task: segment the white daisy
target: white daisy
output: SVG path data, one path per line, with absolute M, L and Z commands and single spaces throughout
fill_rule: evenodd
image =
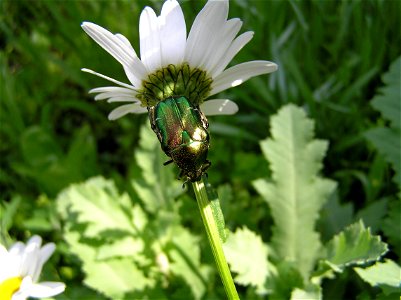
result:
M 113 110 L 109 115 L 109 119 L 114 120 L 128 113 L 145 113 L 149 107 L 172 96 L 184 96 L 195 105 L 199 105 L 206 115 L 233 114 L 239 109 L 235 103 L 227 99 L 212 99 L 204 101 L 209 97 L 229 88 L 239 85 L 254 76 L 273 72 L 277 69 L 277 65 L 268 61 L 253 61 L 242 63 L 226 69 L 227 66 L 234 57 L 252 38 L 254 32 L 246 32 L 237 36 L 242 24 L 240 19 L 228 19 L 228 0 L 208 1 L 196 18 L 187 37 L 185 19 L 181 8 L 176 0 L 166 0 L 158 17 L 150 7 L 146 7 L 141 14 L 139 23 L 140 43 L 140 59 L 128 40 L 122 34 L 113 34 L 107 30 L 95 24 L 88 22 L 83 22 L 82 27 L 88 35 L 122 64 L 130 84 L 121 82 L 88 69 L 82 70 L 108 80 L 118 85 L 92 89 L 89 93 L 97 93 L 95 100 L 107 99 L 108 102 L 121 102 L 125 104 Z
M 65 288 L 65 284 L 60 282 L 45 282 L 37 283 L 43 266 L 55 250 L 55 246 L 52 242 L 41 247 L 42 239 L 36 235 L 29 239 L 26 245 L 21 242 L 15 243 L 8 251 L 4 246 L 0 245 L 0 300 L 6 300 L 10 299 L 15 300 L 27 299 L 28 297 L 41 298 L 51 297 L 63 292 Z

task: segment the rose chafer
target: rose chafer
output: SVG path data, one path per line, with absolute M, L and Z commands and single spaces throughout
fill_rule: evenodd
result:
M 150 123 L 153 130 L 156 134 L 161 144 L 162 150 L 172 159 L 164 164 L 175 162 L 181 171 L 179 177 L 185 177 L 192 182 L 199 181 L 202 175 L 211 164 L 207 159 L 209 144 L 208 122 L 205 116 L 201 111 L 198 106 L 193 105 L 185 96 L 179 97 L 171 97 L 159 102 L 154 106 L 148 107 Z

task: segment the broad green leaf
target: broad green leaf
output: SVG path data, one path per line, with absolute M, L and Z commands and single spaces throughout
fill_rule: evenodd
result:
M 236 273 L 234 280 L 239 284 L 244 285 L 252 285 L 260 289 L 262 288 L 269 274 L 268 261 L 267 259 L 268 255 L 268 251 L 267 247 L 263 242 L 260 236 L 249 230 L 249 229 L 245 227 L 242 229 L 238 229 L 233 233 L 229 234 L 227 240 L 223 245 L 225 255 L 232 271 Z
M 153 281 L 145 276 L 142 271 L 138 268 L 133 259 L 128 257 L 114 258 L 106 260 L 101 260 L 97 258 L 97 249 L 93 245 L 84 243 L 80 241 L 81 235 L 79 231 L 73 231 L 67 228 L 65 229 L 64 237 L 69 246 L 69 250 L 79 258 L 82 262 L 82 269 L 85 274 L 84 284 L 100 292 L 113 299 L 122 299 L 125 294 L 137 290 L 142 290 L 146 287 L 155 285 Z
M 178 276 L 181 276 L 183 280 L 187 283 L 191 290 L 195 299 L 201 299 L 207 290 L 208 288 L 211 268 L 200 263 L 200 254 L 199 239 L 193 235 L 187 230 L 182 227 L 176 227 L 171 230 L 171 240 L 168 244 L 167 252 L 171 260 L 170 268 L 172 273 Z
M 68 220 L 67 211 L 70 216 L 77 214 L 75 222 L 86 225 L 85 230 L 81 233 L 88 237 L 94 238 L 104 231 L 118 231 L 124 234 L 133 234 L 137 232 L 133 224 L 130 209 L 130 200 L 127 194 L 120 195 L 112 182 L 108 181 L 101 177 L 96 177 L 80 184 L 74 184 L 65 190 L 61 192 L 57 199 L 58 203 L 58 212 Z
M 348 265 L 361 265 L 378 260 L 383 255 L 388 251 L 387 245 L 381 241 L 380 236 L 374 236 L 370 234 L 370 229 L 365 227 L 362 221 L 356 223 L 351 225 L 335 236 L 333 238 L 326 246 L 327 252 L 327 257 L 324 261 L 327 265 L 335 271 L 340 272 Z
M 143 252 L 145 246 L 143 240 L 139 239 L 129 236 L 130 237 L 125 237 L 121 239 L 114 240 L 110 243 L 102 245 L 98 248 L 97 257 L 99 260 L 103 260 L 114 257 L 133 257 L 134 259 Z
M 354 269 L 363 280 L 367 282 L 372 286 L 379 286 L 386 295 L 392 292 L 399 292 L 401 287 L 401 269 L 399 265 L 395 262 L 387 259 L 383 262 L 378 262 L 372 266 L 362 269 L 364 268 L 355 267 Z
M 139 148 L 136 149 L 135 155 L 136 163 L 140 166 L 141 174 L 133 174 L 132 184 L 135 190 L 145 205 L 147 210 L 151 212 L 157 212 L 160 208 L 168 206 L 172 203 L 177 196 L 183 192 L 182 183 L 177 179 L 178 175 L 173 173 L 177 171 L 172 164 L 165 166 L 162 164 L 170 159 L 162 151 L 157 137 L 147 124 L 141 127 Z
M 382 76 L 385 86 L 379 89 L 371 104 L 374 108 L 381 112 L 383 118 L 391 122 L 390 127 L 378 127 L 368 130 L 365 134 L 366 138 L 376 147 L 378 151 L 394 169 L 396 173 L 393 180 L 398 184 L 399 189 L 401 192 L 401 158 L 400 154 L 401 132 L 401 116 L 400 85 L 401 77 L 400 73 L 401 67 L 401 57 L 400 57 L 391 64 L 389 71 Z
M 147 222 L 145 213 L 136 205 L 132 206 L 127 194 L 120 195 L 112 182 L 100 177 L 96 177 L 80 184 L 75 184 L 61 192 L 57 199 L 57 208 L 65 224 L 64 231 L 64 237 L 68 245 L 68 249 L 80 259 L 85 276 L 84 283 L 90 287 L 104 294 L 108 297 L 122 299 L 125 294 L 143 290 L 147 287 L 154 286 L 155 282 L 151 277 L 145 276 L 144 271 L 138 266 L 146 260 L 143 253 L 145 247 L 144 242 L 141 238 L 139 230 L 143 230 Z
M 328 146 L 327 142 L 313 139 L 314 133 L 314 122 L 307 118 L 303 110 L 293 105 L 287 105 L 271 118 L 271 131 L 272 137 L 261 142 L 261 147 L 264 155 L 269 162 L 272 173 L 272 180 L 259 179 L 253 182 L 254 187 L 270 206 L 275 225 L 273 229 L 272 245 L 280 259 L 285 259 L 295 263 L 303 277 L 307 278 L 319 255 L 321 246 L 318 233 L 314 230 L 319 210 L 333 192 L 336 186 L 334 181 L 320 177 L 319 173 L 322 168 L 322 161 Z

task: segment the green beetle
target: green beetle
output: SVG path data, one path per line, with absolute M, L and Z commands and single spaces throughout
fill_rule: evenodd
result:
M 171 97 L 159 102 L 154 106 L 148 108 L 150 123 L 160 142 L 162 150 L 172 159 L 164 164 L 175 162 L 180 169 L 180 178 L 185 176 L 192 182 L 199 181 L 204 173 L 211 164 L 207 159 L 209 144 L 208 122 L 206 118 L 199 108 L 190 103 L 186 97 L 183 96 L 179 97 Z

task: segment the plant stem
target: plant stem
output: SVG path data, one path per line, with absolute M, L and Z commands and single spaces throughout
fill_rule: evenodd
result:
M 209 241 L 217 267 L 227 295 L 228 299 L 239 299 L 225 256 L 223 251 L 222 244 L 216 221 L 215 217 L 212 210 L 211 203 L 208 197 L 207 189 L 204 176 L 202 180 L 197 182 L 192 183 L 201 215 L 207 234 Z M 218 201 L 217 199 L 214 201 Z

